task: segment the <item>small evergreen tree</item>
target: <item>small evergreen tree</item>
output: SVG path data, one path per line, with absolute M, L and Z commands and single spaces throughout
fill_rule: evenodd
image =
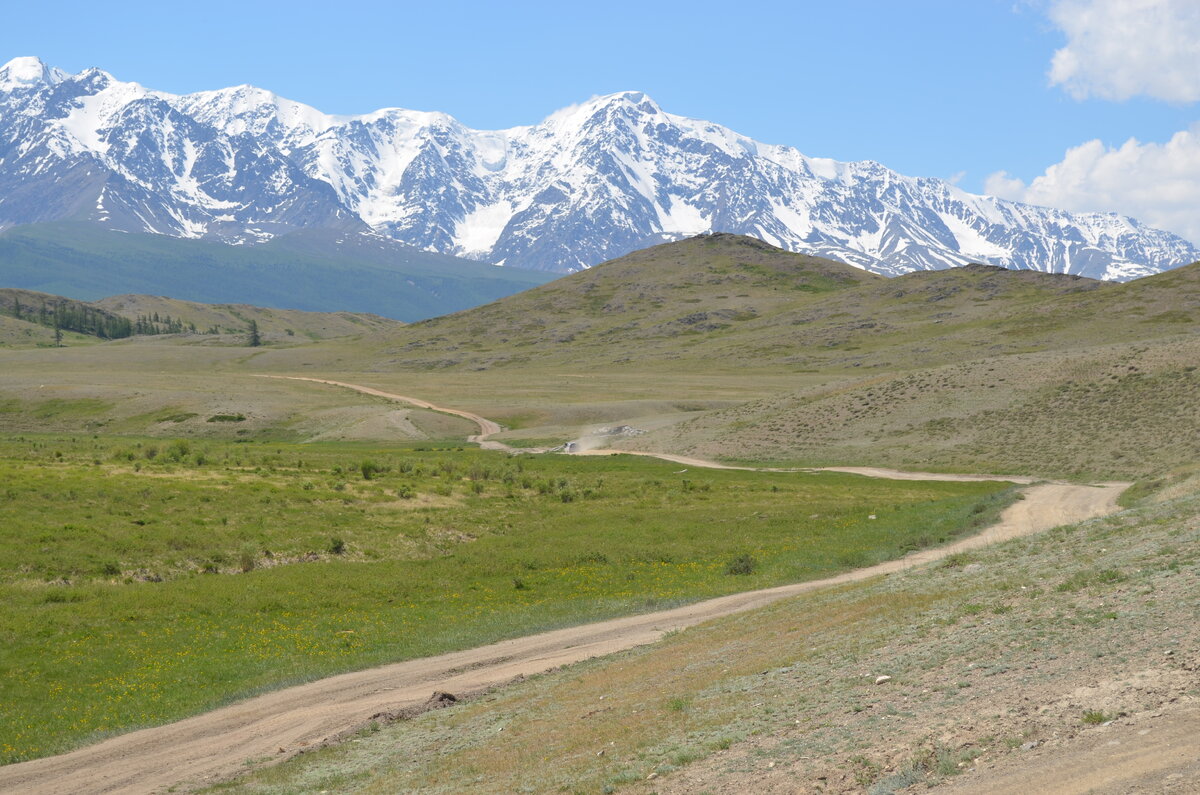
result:
M 249 322 L 248 337 L 248 345 L 251 347 L 257 347 L 261 345 L 261 339 L 256 320 L 251 319 Z

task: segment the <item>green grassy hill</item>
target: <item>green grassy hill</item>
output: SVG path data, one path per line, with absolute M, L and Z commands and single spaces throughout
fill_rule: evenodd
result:
M 98 300 L 94 305 L 129 318 L 148 317 L 170 317 L 202 332 L 215 329 L 218 333 L 244 335 L 251 319 L 256 322 L 265 340 L 294 338 L 316 340 L 355 336 L 401 328 L 402 323 L 372 314 L 344 312 L 331 313 L 265 308 L 242 304 L 206 304 L 159 296 L 139 295 L 121 295 Z
M 401 367 L 500 366 L 524 363 L 571 362 L 597 364 L 624 364 L 635 360 L 679 358 L 701 342 L 706 348 L 744 337 L 746 329 L 797 304 L 805 305 L 853 287 L 884 281 L 882 277 L 830 260 L 785 252 L 749 237 L 719 234 L 656 246 L 475 309 L 419 323 L 393 337 L 397 347 L 389 349 L 393 364 Z
M 385 239 L 321 230 L 299 232 L 258 246 L 242 247 L 155 235 L 127 234 L 81 223 L 53 223 L 15 227 L 0 234 L 0 284 L 88 300 L 124 293 L 154 294 L 210 303 L 231 302 L 314 311 L 356 311 L 409 321 L 461 310 L 550 281 L 551 274 L 495 266 L 421 251 Z
M 0 315 L 46 329 L 43 334 L 31 335 L 36 341 L 47 333 L 54 343 L 55 330 L 101 339 L 118 339 L 131 336 L 135 331 L 130 319 L 91 303 L 39 292 L 8 288 L 0 288 Z M 142 330 L 148 333 L 157 333 L 160 329 L 148 327 Z M 20 334 L 10 341 L 20 343 Z
M 212 403 L 182 394 L 178 385 L 195 381 L 194 391 L 217 395 L 220 383 L 255 373 L 321 374 L 474 410 L 509 427 L 501 437 L 533 446 L 591 435 L 596 428 L 628 424 L 649 433 L 604 443 L 761 463 L 854 464 L 1084 477 L 1148 478 L 1200 458 L 1191 430 L 1199 428 L 1200 263 L 1126 284 L 978 266 L 885 279 L 839 263 L 792 254 L 742 236 L 713 235 L 658 246 L 486 305 L 404 327 L 351 326 L 352 336 L 302 346 L 272 345 L 252 353 L 205 354 L 199 371 L 187 364 L 201 354 L 178 352 L 180 341 L 140 339 L 131 350 L 110 346 L 47 362 L 11 363 L 9 395 L 57 378 L 63 399 L 100 400 L 116 408 L 89 419 L 144 433 L 161 433 L 157 425 L 136 426 L 137 416 L 155 417 L 181 404 L 202 415 Z M 297 420 L 266 396 L 276 385 L 252 391 L 263 404 L 255 434 L 296 438 Z M 289 317 L 256 316 L 275 333 L 321 337 L 327 333 Z M 183 303 L 124 297 L 136 311 L 182 312 Z M 127 378 L 109 383 L 132 356 L 145 363 L 136 389 Z M 223 327 L 250 310 L 226 307 L 208 321 Z M 147 380 L 170 379 L 170 389 L 148 389 Z M 237 411 L 254 413 L 256 404 L 248 398 Z M 140 411 L 122 414 L 134 396 Z M 170 376 L 182 366 L 188 379 Z
M 903 368 L 939 365 L 987 355 L 1022 353 L 1192 333 L 1200 328 L 1200 264 L 1123 285 L 1061 275 L 978 266 L 882 278 L 836 262 L 789 253 L 747 237 L 714 234 L 654 247 L 479 308 L 415 324 L 397 335 L 384 352 L 390 368 L 469 368 L 570 363 L 602 366 L 647 364 L 676 368 L 727 362 L 743 366 L 850 372 L 856 367 Z
M 0 347 L 49 347 L 55 344 L 54 328 L 0 314 Z M 78 345 L 98 342 L 98 338 L 68 331 L 63 334 L 63 344 Z
M 90 337 L 92 341 L 122 339 L 137 336 L 183 334 L 185 339 L 192 339 L 195 335 L 220 336 L 227 342 L 230 334 L 240 341 L 246 336 L 251 321 L 257 322 L 262 342 L 294 342 L 362 336 L 402 327 L 403 323 L 374 315 L 344 312 L 328 313 L 270 309 L 240 304 L 211 305 L 157 296 L 125 295 L 88 302 L 27 290 L 0 287 L 0 315 L 7 321 L 0 345 L 54 345 L 54 329 L 58 326 L 66 335 L 62 344 L 76 344 Z
M 838 263 L 787 253 L 750 238 L 718 234 L 657 246 L 488 305 L 410 326 L 369 342 L 357 352 L 363 367 L 384 372 L 469 372 L 477 384 L 486 370 L 520 384 L 527 395 L 565 377 L 581 378 L 571 399 L 582 401 L 623 373 L 643 372 L 643 397 L 662 397 L 665 389 L 714 411 L 659 417 L 669 409 L 645 407 L 608 420 L 638 422 L 652 433 L 620 442 L 622 446 L 740 460 L 810 464 L 866 464 L 1080 476 L 1147 476 L 1200 458 L 1195 434 L 1179 434 L 1178 428 L 1200 428 L 1200 336 L 1200 263 L 1126 284 L 979 265 L 884 279 Z M 534 417 L 514 417 L 523 426 L 509 438 L 547 440 L 588 430 L 562 411 L 545 410 Z M 733 398 L 723 377 L 744 372 L 746 383 L 774 381 L 776 391 L 756 400 L 719 407 L 708 401 Z

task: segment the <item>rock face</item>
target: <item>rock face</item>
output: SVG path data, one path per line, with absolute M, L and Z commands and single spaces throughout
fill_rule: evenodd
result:
M 558 112 L 536 125 L 499 131 L 472 131 L 445 114 L 388 109 L 357 117 L 334 117 L 250 85 L 177 97 L 119 81 L 95 68 L 73 76 L 26 57 L 0 68 L 0 226 L 68 218 L 98 221 L 115 228 L 251 244 L 304 226 L 371 231 L 423 249 L 552 272 L 580 269 L 648 245 L 711 231 L 748 234 L 787 249 L 825 256 L 888 275 L 976 262 L 1108 279 L 1130 279 L 1200 259 L 1198 249 L 1174 235 L 1113 214 L 1075 214 L 966 193 L 941 180 L 905 177 L 871 161 L 848 163 L 806 156 L 792 148 L 762 144 L 715 124 L 672 115 L 638 91 L 603 96 Z

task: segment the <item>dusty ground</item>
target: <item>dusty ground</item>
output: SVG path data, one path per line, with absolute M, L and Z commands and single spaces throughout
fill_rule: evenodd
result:
M 1068 745 L 1057 748 L 1032 749 L 1025 755 L 1004 760 L 991 767 L 981 768 L 973 775 L 953 784 L 938 788 L 939 792 L 967 795 L 986 795 L 1008 793 L 1052 792 L 1067 795 L 1094 793 L 1098 795 L 1130 795 L 1137 793 L 1195 792 L 1200 785 L 1200 757 L 1196 752 L 1196 737 L 1200 724 L 1200 709 L 1189 698 L 1187 706 L 1117 720 Z
M 343 382 L 309 377 L 264 375 L 260 377 L 299 381 L 306 381 L 342 387 L 365 394 L 382 397 L 469 420 L 479 426 L 479 434 L 467 437 L 469 442 L 477 443 L 485 449 L 512 450 L 507 446 L 500 443 L 484 441 L 490 436 L 500 432 L 501 426 L 493 421 L 467 411 L 437 406 L 424 400 L 395 394 L 365 386 Z

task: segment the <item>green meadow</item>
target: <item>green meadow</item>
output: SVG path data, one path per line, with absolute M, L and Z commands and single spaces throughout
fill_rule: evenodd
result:
M 698 470 L 640 457 L 512 456 L 457 447 L 383 446 L 345 443 L 297 444 L 36 435 L 0 437 L 0 599 L 0 763 L 48 755 L 114 733 L 177 719 L 251 694 L 347 670 L 468 647 L 545 629 L 668 606 L 725 593 L 820 577 L 937 544 L 986 524 L 1013 496 L 1007 483 L 886 482 L 847 475 Z

